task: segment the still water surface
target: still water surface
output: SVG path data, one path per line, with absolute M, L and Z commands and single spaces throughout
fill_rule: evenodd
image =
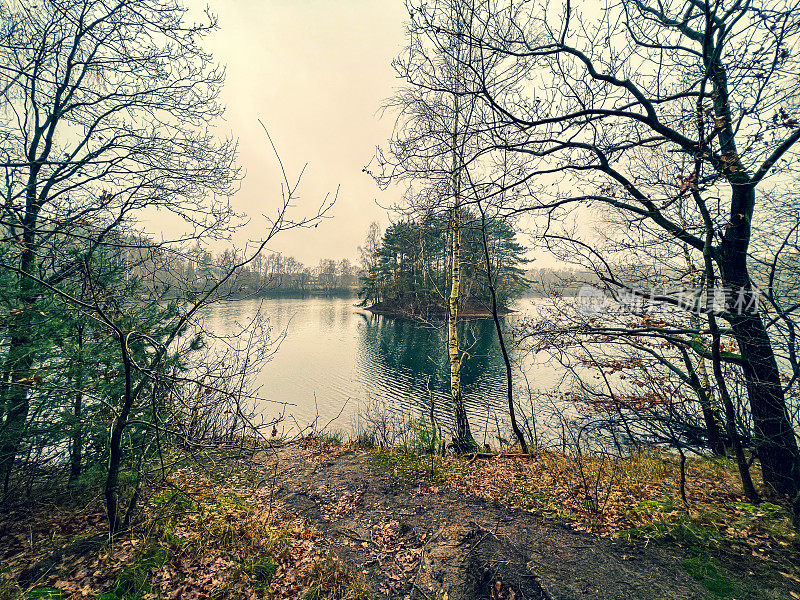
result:
M 354 306 L 355 299 L 308 298 L 237 301 L 212 307 L 207 314 L 206 327 L 217 334 L 229 334 L 236 330 L 236 324 L 246 322 L 260 309 L 269 319 L 273 339 L 285 334 L 275 355 L 258 375 L 259 397 L 288 404 L 285 410 L 288 423 L 308 424 L 316 418 L 323 425 L 341 413 L 330 428 L 353 432 L 358 428 L 358 414 L 370 403 L 377 403 L 394 414 L 412 418 L 428 413 L 432 399 L 438 419 L 450 423 L 449 396 L 449 377 L 443 327 L 426 327 L 407 320 L 379 316 Z M 468 347 L 469 356 L 462 368 L 463 393 L 475 437 L 481 441 L 487 428 L 491 436 L 496 429 L 495 414 L 500 418 L 501 427 L 507 413 L 505 371 L 493 322 L 487 319 L 464 323 L 461 331 L 462 347 Z M 514 354 L 516 386 L 528 402 L 523 368 L 532 388 L 547 389 L 559 379 L 556 367 Z M 503 319 L 503 327 L 509 329 L 514 321 L 535 309 L 534 302 L 529 300 L 520 302 L 517 313 Z M 282 406 L 261 401 L 259 409 L 268 420 L 282 411 Z

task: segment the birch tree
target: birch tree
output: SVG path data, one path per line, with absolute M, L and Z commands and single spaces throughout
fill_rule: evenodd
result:
M 399 112 L 394 134 L 386 153 L 379 150 L 377 157 L 378 167 L 372 174 L 382 186 L 402 180 L 408 183 L 403 204 L 395 207 L 400 213 L 417 214 L 447 214 L 450 226 L 448 250 L 449 280 L 446 291 L 447 315 L 447 348 L 450 378 L 450 393 L 456 425 L 453 447 L 460 452 L 475 450 L 477 446 L 471 434 L 461 388 L 461 367 L 467 356 L 460 347 L 458 336 L 459 311 L 461 303 L 461 236 L 463 210 L 469 203 L 464 201 L 462 188 L 463 176 L 476 132 L 477 116 L 469 96 L 469 80 L 464 77 L 462 63 L 470 63 L 470 48 L 463 44 L 458 33 L 472 12 L 461 5 L 437 1 L 431 9 L 448 22 L 451 28 L 446 37 L 434 43 L 420 32 L 416 19 L 421 15 L 409 5 L 408 50 L 392 64 L 407 86 L 402 92 L 388 102 L 387 107 Z

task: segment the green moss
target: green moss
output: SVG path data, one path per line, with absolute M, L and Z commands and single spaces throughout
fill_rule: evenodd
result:
M 709 556 L 697 548 L 692 548 L 688 556 L 683 561 L 683 567 L 694 579 L 703 585 L 714 595 L 721 598 L 729 598 L 733 590 L 733 586 L 730 580 L 723 574 L 719 562 L 715 559 Z

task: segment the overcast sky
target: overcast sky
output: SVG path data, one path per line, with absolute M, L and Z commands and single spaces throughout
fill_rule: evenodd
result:
M 404 45 L 404 26 L 407 15 L 400 0 L 208 0 L 211 10 L 218 16 L 220 29 L 209 38 L 206 46 L 228 70 L 223 100 L 227 108 L 224 130 L 240 141 L 240 164 L 247 174 L 233 202 L 237 211 L 247 213 L 253 221 L 247 231 L 249 238 L 258 238 L 263 212 L 274 212 L 280 189 L 280 176 L 276 161 L 258 119 L 264 120 L 289 174 L 297 174 L 307 161 L 308 165 L 302 184 L 300 210 L 311 210 L 325 194 L 341 189 L 331 218 L 313 230 L 285 233 L 272 247 L 313 266 L 323 257 L 355 259 L 370 222 L 377 219 L 384 227 L 389 220 L 375 200 L 388 205 L 398 196 L 399 190 L 381 192 L 370 177 L 361 172 L 374 153 L 375 146 L 384 143 L 392 131 L 392 117 L 377 114 L 382 103 L 399 87 L 390 63 Z

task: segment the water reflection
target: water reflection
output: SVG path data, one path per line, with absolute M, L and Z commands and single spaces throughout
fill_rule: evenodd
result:
M 449 415 L 446 402 L 449 397 L 449 365 L 445 342 L 446 332 L 444 327 L 421 326 L 407 320 L 374 315 L 362 316 L 359 341 L 360 366 L 368 377 L 377 371 L 402 381 L 397 394 L 391 395 L 405 401 L 404 409 L 414 409 L 418 412 L 428 410 L 429 392 L 434 396 L 438 410 L 443 417 Z M 465 322 L 459 329 L 460 336 L 468 350 L 469 356 L 462 366 L 462 382 L 466 404 L 470 412 L 485 412 L 487 402 L 505 393 L 504 366 L 499 358 L 494 325 L 490 320 Z
M 424 327 L 407 320 L 387 318 L 355 308 L 351 299 L 304 299 L 273 299 L 262 301 L 241 301 L 212 308 L 207 315 L 207 326 L 220 334 L 234 331 L 236 321 L 242 322 L 251 317 L 260 306 L 268 317 L 275 337 L 284 330 L 286 334 L 276 355 L 259 375 L 260 394 L 268 400 L 293 404 L 288 410 L 299 423 L 307 423 L 318 415 L 321 421 L 327 421 L 345 408 L 335 426 L 340 429 L 351 429 L 359 408 L 369 401 L 377 402 L 410 418 L 428 412 L 432 400 L 438 417 L 446 424 L 450 422 L 449 397 L 449 376 L 444 327 Z M 461 340 L 469 355 L 462 368 L 462 381 L 465 404 L 475 431 L 484 431 L 489 414 L 494 424 L 494 413 L 505 415 L 505 372 L 493 324 L 489 319 L 463 323 L 460 328 Z M 265 401 L 260 408 L 269 418 L 280 409 Z

